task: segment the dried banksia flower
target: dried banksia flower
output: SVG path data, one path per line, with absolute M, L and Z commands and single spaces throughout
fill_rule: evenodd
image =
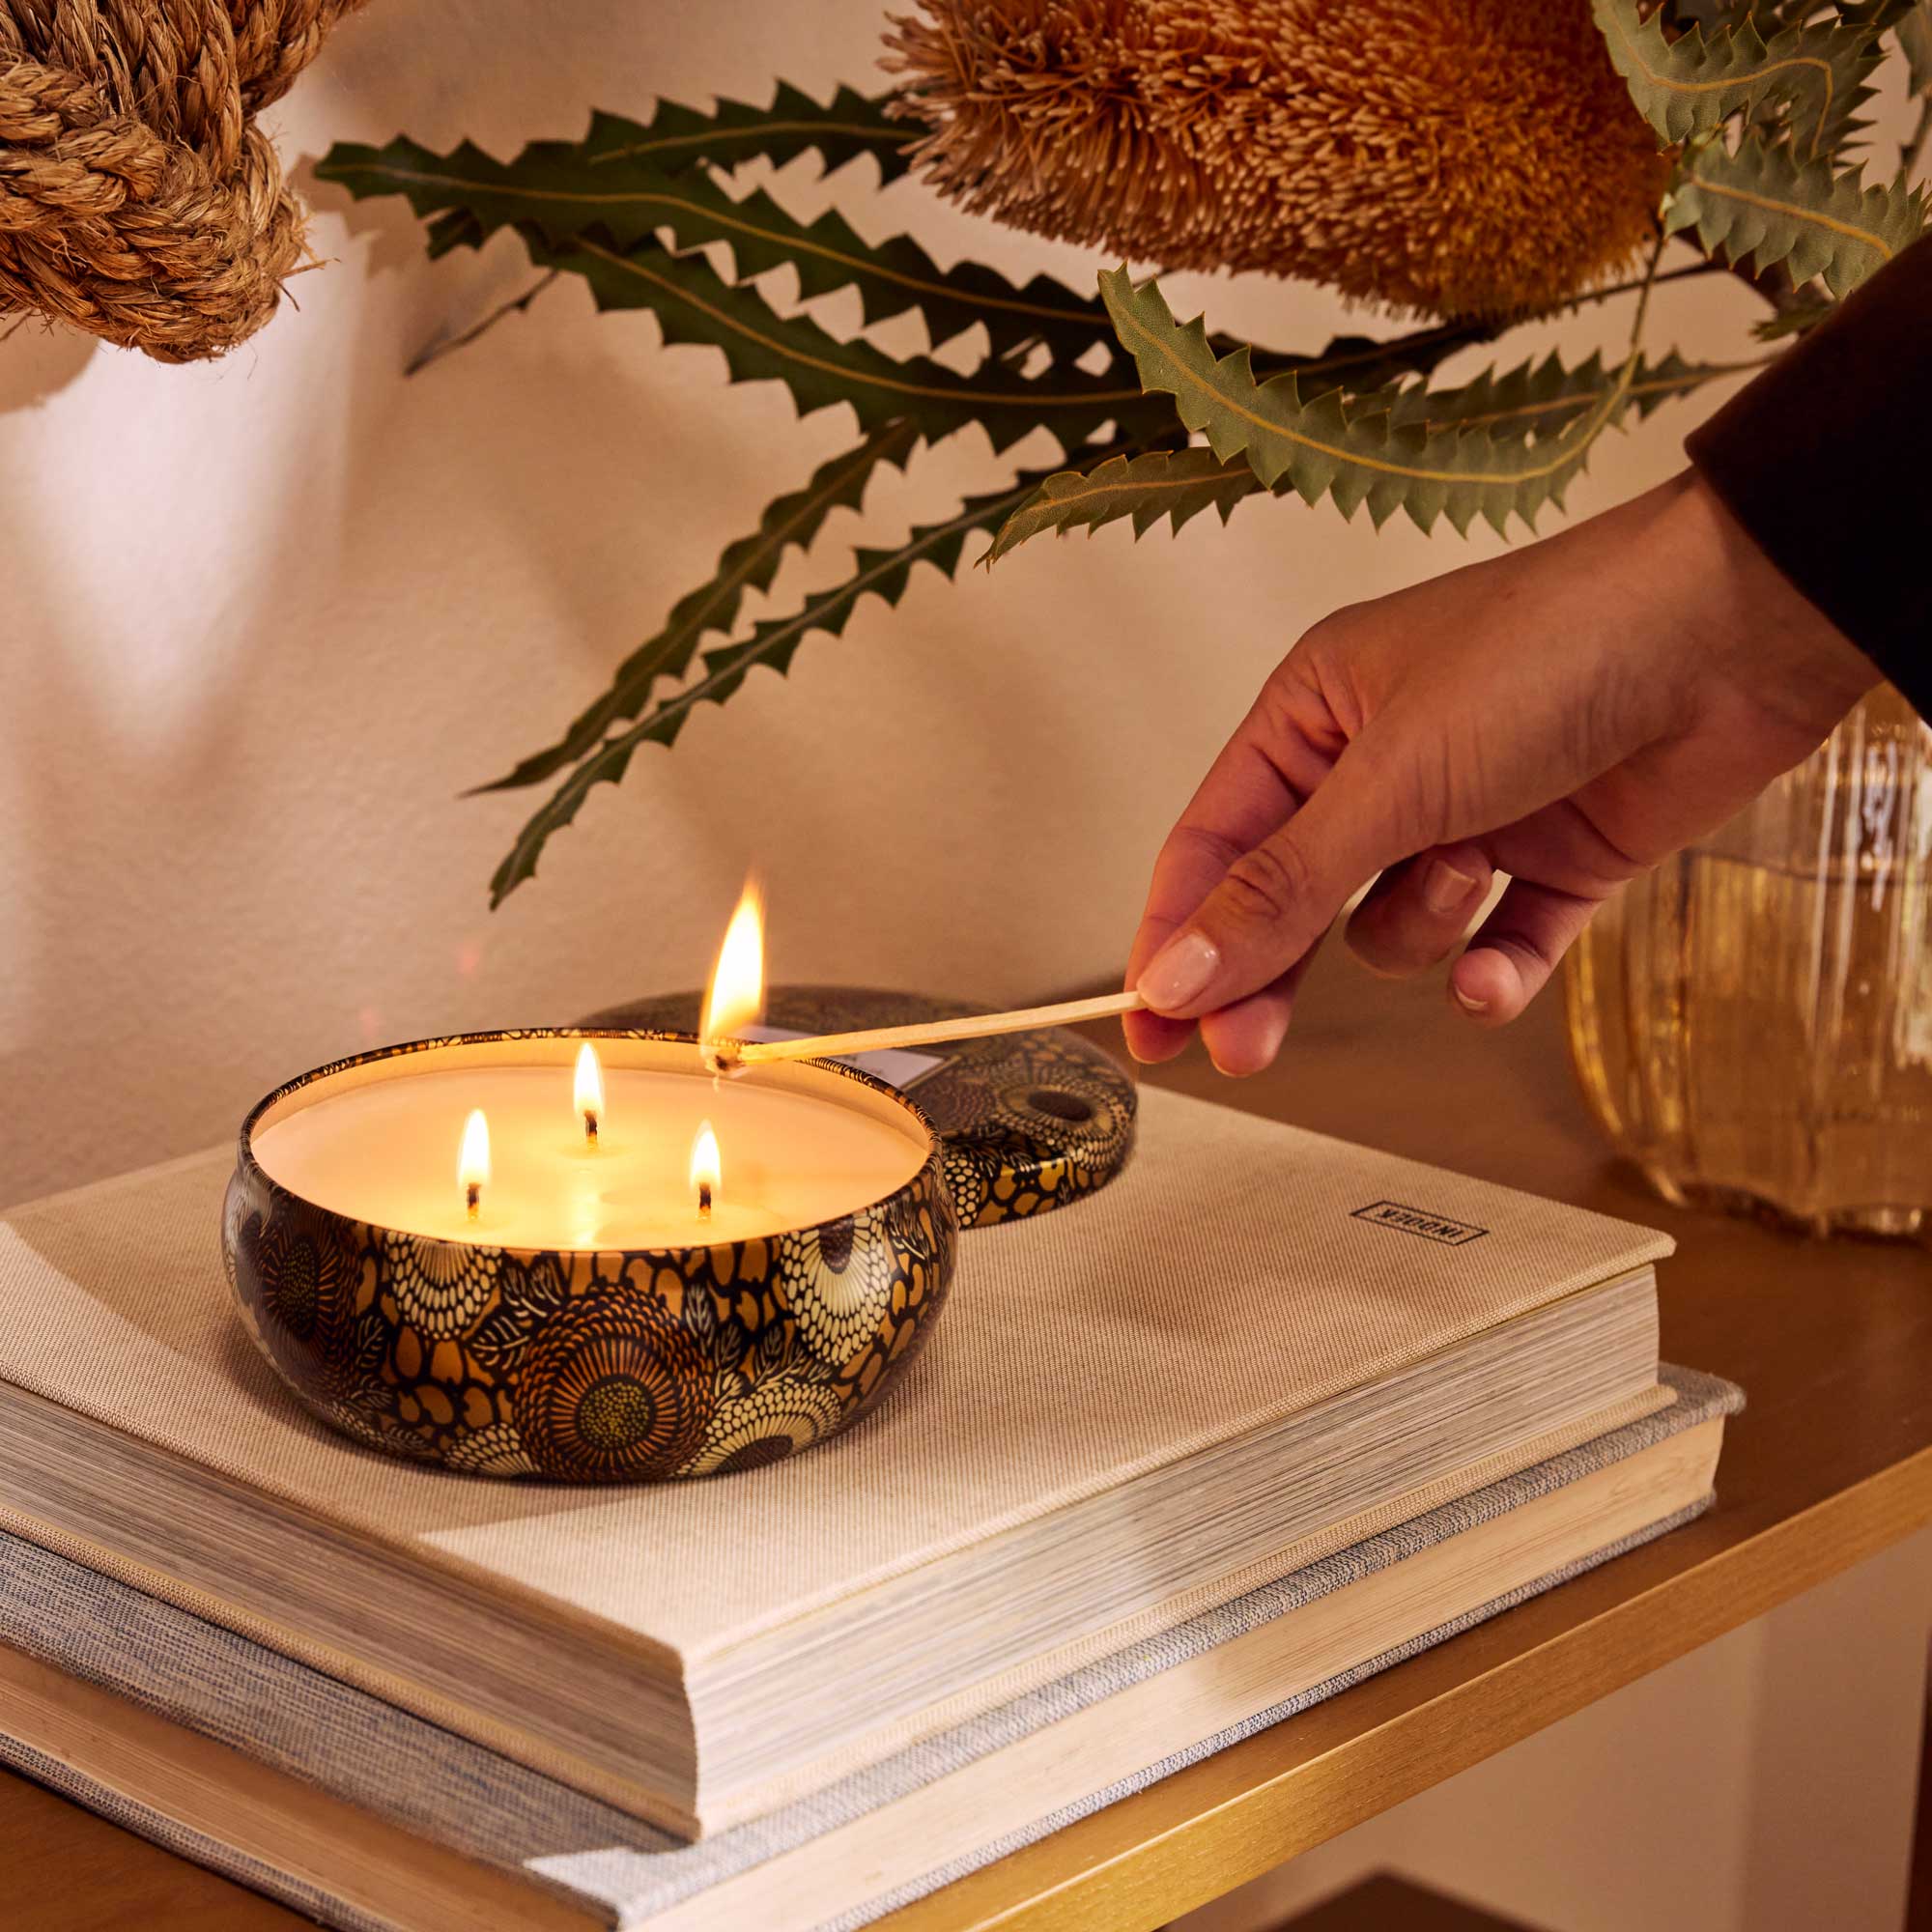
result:
M 1669 166 L 1611 65 L 1585 0 L 923 0 L 923 17 L 894 18 L 888 65 L 904 76 L 901 110 L 930 129 L 916 155 L 932 184 L 966 207 L 1025 229 L 1169 268 L 1258 269 L 1324 282 L 1350 296 L 1432 314 L 1499 316 L 1550 307 L 1626 264 L 1649 235 Z

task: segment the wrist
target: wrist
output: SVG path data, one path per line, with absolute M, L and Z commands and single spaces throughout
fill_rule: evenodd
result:
M 1881 679 L 1878 668 L 1783 571 L 1739 520 L 1702 472 L 1691 467 L 1652 494 L 1664 497 L 1665 520 L 1683 574 L 1684 591 L 1716 656 L 1760 703 L 1821 737 Z

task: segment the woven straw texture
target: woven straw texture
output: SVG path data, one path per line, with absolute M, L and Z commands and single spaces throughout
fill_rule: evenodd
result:
M 256 114 L 285 94 L 336 20 L 361 0 L 0 0 L 0 315 L 33 311 L 172 363 L 218 355 L 259 329 L 276 310 L 283 281 L 304 257 L 303 216 Z

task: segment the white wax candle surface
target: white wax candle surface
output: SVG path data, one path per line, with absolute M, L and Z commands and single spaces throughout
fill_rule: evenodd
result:
M 572 1090 L 576 1040 L 459 1043 L 366 1064 L 296 1094 L 267 1112 L 250 1136 L 255 1157 L 268 1177 L 312 1204 L 376 1226 L 459 1241 L 526 1249 L 604 1250 L 711 1245 L 812 1225 L 866 1207 L 893 1193 L 918 1173 L 930 1148 L 916 1119 L 890 1100 L 817 1068 L 807 1082 L 773 1082 L 762 1068 L 719 1081 L 704 1072 L 695 1045 L 597 1039 L 606 1088 L 596 1145 L 589 1145 Z M 472 1219 L 457 1177 L 457 1153 L 472 1109 L 488 1117 L 491 1177 Z M 709 1217 L 700 1215 L 690 1173 L 694 1138 L 707 1119 L 716 1132 L 722 1170 Z M 548 1064 L 504 1064 L 519 1045 Z

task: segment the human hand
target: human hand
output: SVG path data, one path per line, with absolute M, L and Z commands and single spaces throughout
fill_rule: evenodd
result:
M 1737 812 L 1776 775 L 1802 760 L 1878 676 L 1874 667 L 1774 565 L 1693 469 L 1628 503 L 1521 550 L 1337 612 L 1308 632 L 1273 673 L 1162 847 L 1126 974 L 1153 1009 L 1126 1018 L 1128 1046 L 1144 1062 L 1172 1058 L 1199 1028 L 1218 1067 L 1251 1073 L 1272 1062 L 1288 1026 L 1296 980 L 1324 931 L 1362 882 L 1382 875 L 1348 923 L 1347 943 L 1376 971 L 1406 976 L 1450 953 L 1498 870 L 1511 882 L 1450 973 L 1452 997 L 1475 1020 L 1499 1025 L 1523 1010 L 1601 901 L 1626 881 Z

